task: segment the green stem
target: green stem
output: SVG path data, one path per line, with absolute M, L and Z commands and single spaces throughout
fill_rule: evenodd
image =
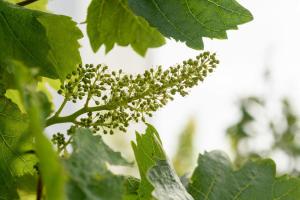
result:
M 72 114 L 68 116 L 58 117 L 60 116 L 55 115 L 47 120 L 46 121 L 46 127 L 56 124 L 65 123 L 73 123 L 75 122 L 77 117 L 86 113 L 98 111 L 111 110 L 113 110 L 117 108 L 128 104 L 128 103 L 140 98 L 148 94 L 149 91 L 147 89 L 142 95 L 138 95 L 127 99 L 122 102 L 112 102 L 104 105 L 92 107 L 84 107 L 78 110 Z
M 78 117 L 86 113 L 98 111 L 108 110 L 112 110 L 120 106 L 120 105 L 112 103 L 111 104 L 101 105 L 103 106 L 89 107 L 84 107 L 80 109 L 72 114 L 68 116 L 61 117 L 57 116 L 54 115 L 54 116 L 50 118 L 46 121 L 46 125 L 47 127 L 55 124 L 64 123 L 73 123 L 76 119 Z
M 58 114 L 60 114 L 67 103 L 68 102 L 68 98 L 66 96 L 63 102 L 57 111 L 54 115 L 56 117 L 60 115 Z
M 21 6 L 25 6 L 35 2 L 38 0 L 23 0 L 25 1 L 18 2 L 17 5 Z

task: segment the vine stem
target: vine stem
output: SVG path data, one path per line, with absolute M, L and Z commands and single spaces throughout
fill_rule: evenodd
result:
M 35 2 L 39 0 L 25 0 L 17 3 L 16 4 L 20 6 L 25 6 Z
M 60 116 L 58 115 L 60 114 L 67 103 L 68 102 L 68 98 L 66 97 L 61 105 L 57 111 L 54 115 L 56 117 Z
M 46 125 L 47 127 L 52 125 L 62 123 L 66 123 L 70 122 L 73 123 L 76 119 L 79 116 L 89 112 L 92 112 L 106 110 L 111 110 L 121 106 L 116 104 L 112 103 L 111 104 L 101 105 L 103 106 L 89 107 L 84 107 L 78 110 L 72 114 L 68 116 L 60 117 L 56 115 L 55 115 L 47 120 L 46 121 Z
M 56 124 L 65 123 L 74 123 L 76 122 L 76 118 L 83 114 L 91 112 L 109 110 L 113 110 L 119 107 L 121 107 L 127 104 L 148 94 L 149 91 L 147 89 L 143 94 L 132 97 L 127 99 L 122 102 L 112 102 L 104 105 L 92 107 L 84 107 L 78 110 L 72 114 L 70 115 L 61 117 L 56 114 L 48 119 L 46 121 L 46 127 Z
M 37 190 L 37 194 L 36 198 L 37 200 L 41 200 L 42 199 L 43 187 L 41 175 L 39 173 L 38 177 Z

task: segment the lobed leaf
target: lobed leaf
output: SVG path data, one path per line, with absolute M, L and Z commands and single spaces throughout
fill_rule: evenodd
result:
M 226 31 L 232 29 L 237 29 L 237 25 L 251 21 L 253 17 L 250 12 L 239 4 L 234 0 L 128 0 L 129 5 L 137 15 L 144 17 L 148 21 L 151 26 L 155 27 L 165 36 L 169 38 L 173 38 L 178 41 L 186 42 L 186 45 L 195 49 L 204 49 L 203 37 L 222 39 L 226 39 L 227 37 Z
M 267 159 L 260 159 L 248 162 L 240 170 L 234 170 L 232 165 L 227 156 L 222 153 L 217 151 L 213 151 L 199 156 L 198 165 L 194 172 L 189 185 L 188 190 L 195 200 L 230 200 L 234 199 L 239 200 L 250 200 L 254 199 L 265 200 L 277 200 L 281 199 L 288 200 L 295 200 L 299 199 L 300 193 L 300 179 L 286 176 L 276 177 L 276 171 L 274 161 Z
M 5 51 L 0 51 L 0 65 L 7 68 L 8 64 L 13 61 L 18 61 L 24 64 L 25 66 L 39 69 L 39 75 L 51 78 L 59 78 L 63 80 L 66 74 L 74 70 L 81 61 L 78 49 L 79 45 L 77 41 L 83 36 L 70 17 L 45 13 L 28 9 L 8 3 L 2 0 L 0 0 L 0 49 L 5 49 Z M 55 26 L 53 24 L 55 20 Z
M 130 164 L 123 158 L 119 152 L 115 152 L 112 150 L 105 144 L 100 136 L 94 136 L 89 129 L 79 128 L 73 136 L 73 152 L 69 159 L 65 160 L 65 165 L 70 178 L 66 188 L 68 198 L 73 200 L 80 199 L 87 199 L 94 200 L 92 199 L 120 200 L 125 192 L 125 177 L 115 175 L 107 169 L 106 163 L 114 165 L 128 165 Z
M 175 171 L 168 161 L 165 154 L 163 150 L 161 141 L 157 132 L 151 125 L 148 125 L 146 133 L 142 135 L 136 134 L 136 144 L 132 142 L 132 146 L 138 166 L 141 178 L 141 182 L 138 190 L 138 194 L 139 198 L 145 200 L 152 199 L 152 196 L 159 200 L 192 200 L 192 197 L 189 195 L 180 181 L 179 177 L 176 175 Z
M 106 52 L 109 52 L 114 46 L 116 44 L 123 46 L 131 45 L 134 50 L 141 55 L 144 56 L 148 48 L 159 47 L 165 43 L 164 37 L 154 28 L 150 26 L 146 20 L 141 17 L 136 16 L 131 10 L 128 6 L 127 0 L 92 0 L 92 1 L 88 9 L 87 22 L 87 31 L 90 42 L 92 47 L 95 53 L 103 44 L 106 48 Z

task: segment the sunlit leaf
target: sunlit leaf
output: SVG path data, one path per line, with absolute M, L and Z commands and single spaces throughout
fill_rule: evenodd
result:
M 148 125 L 147 129 L 145 134 L 136 134 L 136 144 L 132 142 L 132 145 L 138 166 L 141 178 L 141 182 L 138 191 L 139 197 L 144 200 L 152 199 L 152 195 L 159 200 L 191 200 L 192 198 L 187 192 L 181 182 L 179 178 L 176 174 L 174 169 L 169 163 L 163 150 L 161 141 L 157 132 L 151 125 Z
M 180 41 L 185 42 L 187 46 L 196 49 L 204 49 L 203 41 L 203 37 L 222 39 L 226 39 L 227 37 L 226 31 L 232 29 L 237 29 L 237 25 L 252 21 L 252 16 L 250 12 L 239 4 L 234 0 L 155 0 L 128 0 L 130 6 L 136 14 L 145 18 L 152 26 L 157 28 L 163 35 L 169 38 L 173 38 Z
M 92 47 L 95 52 L 104 44 L 106 48 L 106 52 L 109 52 L 114 46 L 116 44 L 123 46 L 131 45 L 134 50 L 141 55 L 145 55 L 148 48 L 159 47 L 165 43 L 164 37 L 154 28 L 149 26 L 148 22 L 144 19 L 135 15 L 127 5 L 127 0 L 92 0 L 88 10 L 87 23 L 87 31 L 90 41 Z
M 36 68 L 39 70 L 39 75 L 51 78 L 59 78 L 64 79 L 67 73 L 70 73 L 81 61 L 78 49 L 79 45 L 77 40 L 82 36 L 80 31 L 70 17 L 45 13 L 28 9 L 8 3 L 2 0 L 0 0 L 0 49 L 5 49 L 5 51 L 0 51 L 0 65 L 7 68 L 9 63 L 16 60 L 22 63 L 27 67 Z

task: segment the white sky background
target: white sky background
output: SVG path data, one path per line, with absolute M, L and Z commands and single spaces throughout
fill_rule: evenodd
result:
M 197 147 L 200 152 L 218 149 L 224 150 L 229 154 L 229 148 L 224 135 L 225 129 L 239 117 L 237 108 L 235 104 L 239 98 L 248 95 L 262 94 L 275 101 L 285 95 L 291 97 L 294 105 L 300 114 L 300 68 L 299 64 L 300 28 L 300 0 L 239 0 L 239 2 L 251 11 L 254 17 L 254 21 L 241 26 L 236 30 L 228 32 L 228 40 L 215 40 L 205 39 L 205 50 L 216 52 L 221 63 L 215 72 L 207 78 L 201 86 L 192 89 L 190 95 L 184 98 L 179 96 L 170 104 L 156 113 L 149 121 L 158 129 L 168 155 L 172 155 L 176 146 L 178 136 L 190 117 L 195 117 L 197 124 Z M 92 52 L 87 38 L 81 41 L 82 47 L 81 52 L 84 63 L 105 63 L 128 72 L 138 73 L 154 65 L 170 66 L 189 58 L 196 56 L 199 52 L 191 49 L 180 43 L 169 40 L 167 44 L 161 48 L 149 50 L 145 58 L 138 55 L 129 47 L 115 48 L 105 57 L 103 47 L 96 54 Z M 75 0 L 52 0 L 49 4 L 49 9 L 56 13 L 70 15 L 78 22 L 84 22 L 86 11 L 89 1 Z M 273 79 L 273 90 L 271 93 L 262 78 L 267 65 L 271 68 Z M 261 138 L 255 145 L 264 147 L 268 142 L 268 138 Z M 284 167 L 285 163 L 280 163 L 279 168 Z M 85 32 L 85 25 L 80 26 Z M 272 108 L 269 109 L 272 115 Z

